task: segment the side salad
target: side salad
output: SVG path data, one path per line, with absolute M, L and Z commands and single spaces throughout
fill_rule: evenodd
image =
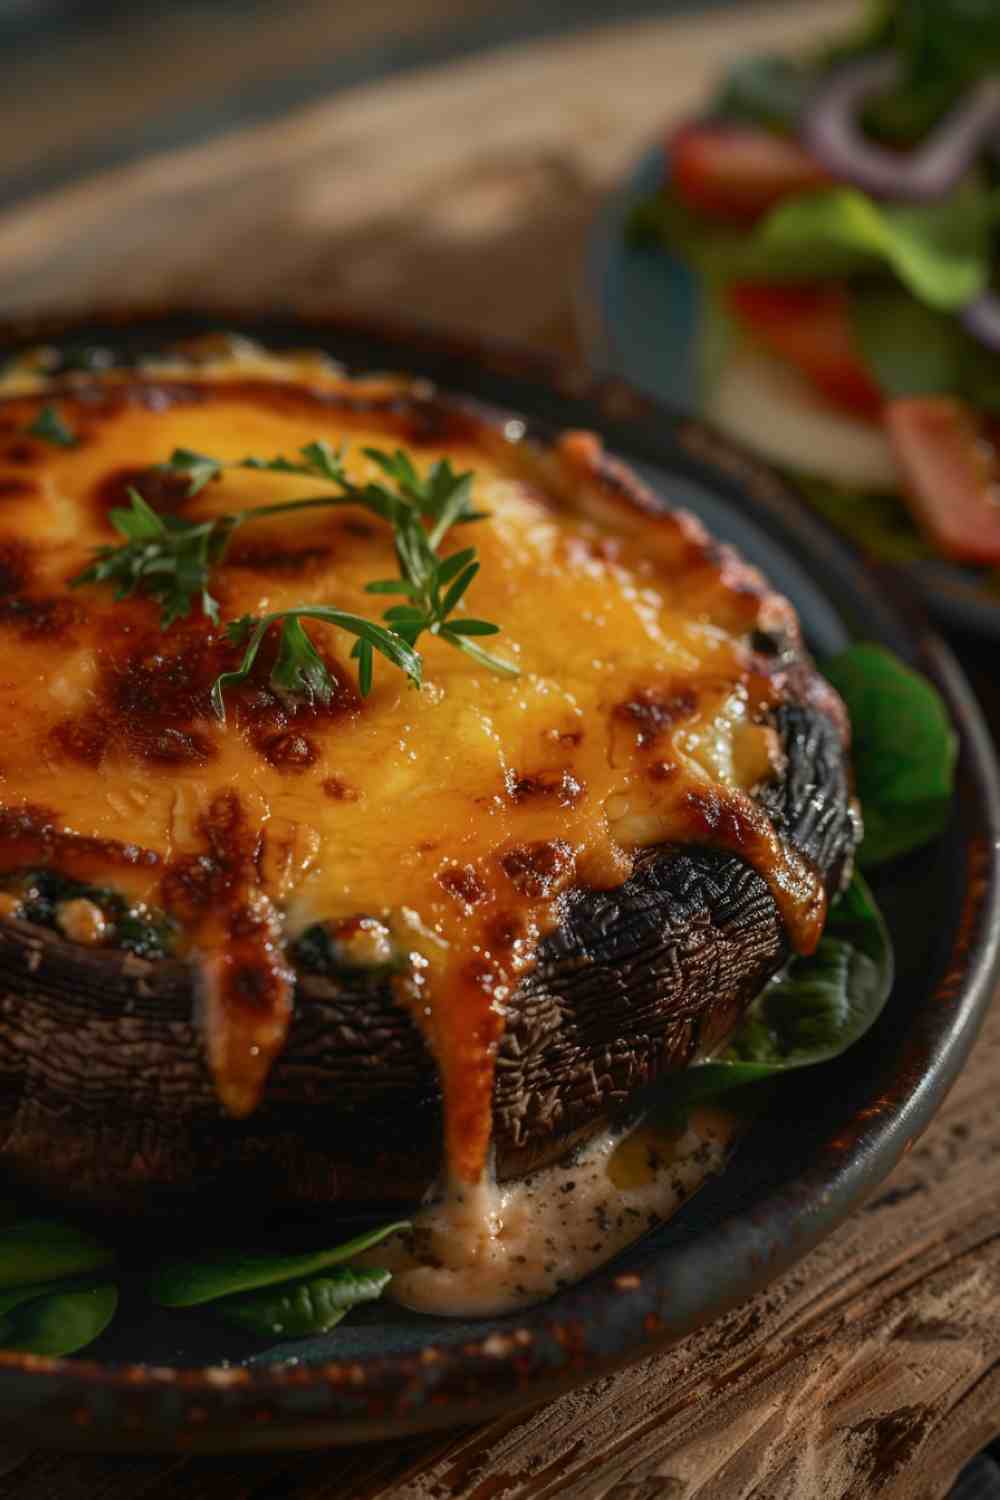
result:
M 891 562 L 938 557 L 985 570 L 992 585 L 1000 583 L 1000 8 L 994 0 L 872 0 L 855 34 L 797 57 L 763 56 L 740 61 L 699 116 L 673 130 L 666 144 L 663 191 L 638 205 L 629 227 L 637 245 L 665 246 L 693 269 L 701 281 L 701 406 L 720 424 L 796 473 L 813 503 L 865 548 Z
M 702 1102 L 776 1081 L 784 1073 L 833 1060 L 862 1037 L 877 1020 L 893 985 L 893 954 L 888 931 L 862 873 L 920 847 L 943 832 L 951 814 L 956 742 L 944 705 L 932 685 L 879 645 L 859 643 L 824 664 L 823 670 L 845 700 L 854 729 L 853 765 L 866 830 L 850 882 L 832 905 L 823 937 L 811 957 L 796 956 L 763 988 L 721 1055 L 664 1079 L 656 1111 L 675 1117 Z M 72 1354 L 94 1342 L 113 1323 L 123 1291 L 135 1315 L 142 1306 L 220 1319 L 255 1340 L 253 1359 L 267 1359 L 267 1345 L 331 1331 L 351 1309 L 379 1298 L 392 1278 L 366 1255 L 390 1236 L 410 1229 L 406 1222 L 383 1223 L 344 1243 L 318 1249 L 293 1247 L 267 1252 L 232 1245 L 184 1259 L 122 1265 L 116 1251 L 88 1230 L 58 1219 L 23 1216 L 13 1200 L 0 1209 L 0 1351 L 56 1356 Z

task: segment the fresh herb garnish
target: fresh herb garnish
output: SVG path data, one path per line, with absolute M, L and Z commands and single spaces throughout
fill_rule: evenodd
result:
M 238 685 L 248 678 L 270 625 L 281 622 L 278 652 L 268 681 L 280 697 L 329 703 L 334 685 L 327 668 L 301 623 L 304 617 L 335 625 L 358 638 L 351 654 L 359 660 L 359 688 L 364 697 L 371 690 L 373 654 L 376 650 L 392 664 L 404 671 L 414 685 L 419 686 L 422 679 L 422 658 L 394 630 L 381 627 L 377 622 L 326 606 L 301 605 L 285 611 L 274 612 L 261 617 L 245 616 L 225 627 L 230 642 L 247 645 L 239 667 L 219 675 L 213 684 L 211 698 L 215 714 L 225 720 L 224 690 Z
M 26 434 L 56 446 L 69 448 L 77 446 L 78 438 L 54 406 L 48 404 L 43 407 L 35 419 L 25 430 Z
M 366 586 L 369 593 L 404 597 L 383 612 L 384 625 L 323 605 L 302 605 L 258 618 L 247 616 L 227 626 L 228 639 L 247 646 L 240 668 L 220 675 L 213 687 L 213 705 L 224 719 L 224 689 L 246 679 L 269 626 L 281 622 L 282 629 L 271 684 L 280 694 L 328 702 L 333 686 L 328 669 L 300 622 L 307 617 L 338 626 L 357 637 L 351 655 L 358 662 L 359 687 L 364 696 L 371 690 L 376 650 L 417 684 L 421 681 L 421 659 L 413 647 L 425 631 L 438 636 L 495 673 L 516 677 L 517 668 L 483 650 L 472 638 L 499 633 L 496 624 L 453 614 L 479 570 L 475 547 L 442 558 L 437 551 L 451 527 L 485 518 L 471 507 L 472 473 L 456 473 L 447 459 L 436 461 L 422 477 L 404 451 L 363 450 L 391 482 L 357 485 L 345 474 L 342 453 L 321 440 L 303 446 L 299 459 L 249 457 L 231 464 L 185 449 L 175 450 L 168 467 L 187 478 L 189 496 L 196 495 L 229 468 L 299 475 L 334 485 L 339 493 L 300 498 L 195 521 L 155 512 L 135 488 L 128 489 L 132 508 L 111 510 L 111 524 L 128 539 L 124 545 L 99 549 L 91 566 L 72 580 L 73 585 L 112 583 L 119 599 L 142 591 L 162 604 L 162 629 L 189 614 L 197 605 L 216 623 L 220 606 L 209 590 L 210 572 L 224 557 L 234 532 L 248 522 L 297 510 L 350 505 L 368 510 L 392 526 L 399 571 L 397 578 L 377 580 Z
M 123 546 L 98 548 L 93 564 L 70 581 L 72 587 L 105 582 L 114 584 L 116 601 L 140 591 L 161 602 L 161 628 L 165 629 L 191 612 L 196 598 L 211 621 L 218 621 L 218 604 L 208 591 L 207 582 L 211 566 L 221 558 L 233 529 L 230 517 L 219 517 L 198 523 L 156 513 L 131 485 L 128 490 L 131 509 L 113 508 L 108 516 L 115 529 L 130 540 Z

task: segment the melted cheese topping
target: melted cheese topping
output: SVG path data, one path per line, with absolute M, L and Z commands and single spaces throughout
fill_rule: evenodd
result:
M 750 572 L 713 548 L 690 519 L 646 513 L 621 495 L 593 437 L 569 434 L 555 453 L 533 449 L 513 423 L 504 435 L 439 405 L 425 391 L 383 380 L 351 382 L 312 363 L 260 360 L 110 375 L 59 389 L 58 409 L 81 441 L 62 449 L 23 435 L 45 400 L 44 383 L 24 374 L 0 409 L 0 627 L 6 639 L 0 670 L 0 869 L 45 864 L 117 887 L 178 917 L 187 951 L 200 959 L 208 1056 L 224 1105 L 237 1116 L 253 1108 L 288 1029 L 294 986 L 283 943 L 314 921 L 379 917 L 409 956 L 395 992 L 426 1035 L 442 1076 L 448 1161 L 454 1177 L 474 1183 L 488 1158 L 494 1061 L 508 1001 L 571 885 L 614 886 L 627 879 L 638 847 L 690 841 L 738 850 L 768 878 L 797 948 L 814 945 L 825 913 L 822 879 L 780 840 L 749 792 L 780 770 L 775 734 L 766 722 L 784 683 L 747 645 L 752 631 L 789 612 Z M 377 656 L 374 692 L 362 703 L 355 689 L 350 640 L 324 624 L 308 626 L 340 684 L 330 708 L 282 702 L 267 686 L 274 645 L 262 651 L 252 684 L 229 695 L 225 727 L 209 713 L 208 686 L 241 655 L 200 614 L 161 632 L 158 606 L 143 597 L 116 603 L 108 587 L 67 588 L 98 546 L 120 542 L 107 518 L 135 483 L 154 507 L 200 517 L 320 492 L 312 480 L 234 470 L 193 499 L 148 471 L 181 446 L 224 459 L 289 454 L 318 437 L 347 448 L 348 472 L 359 482 L 380 477 L 363 448 L 405 446 L 423 469 L 440 456 L 475 472 L 474 505 L 489 517 L 451 532 L 442 552 L 476 545 L 482 569 L 465 599 L 470 612 L 502 626 L 490 648 L 520 669 L 515 681 L 494 675 L 441 641 L 423 636 L 425 685 L 418 691 Z M 223 620 L 315 602 L 375 617 L 385 602 L 364 592 L 366 582 L 396 574 L 390 528 L 358 509 L 311 510 L 243 527 L 213 581 Z

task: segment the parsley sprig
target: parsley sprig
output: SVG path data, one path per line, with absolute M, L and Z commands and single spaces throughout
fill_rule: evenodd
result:
M 373 675 L 373 654 L 376 650 L 395 666 L 403 670 L 416 687 L 422 682 L 422 662 L 418 653 L 394 631 L 365 618 L 327 606 L 300 605 L 289 610 L 270 613 L 260 617 L 247 615 L 226 625 L 226 637 L 234 644 L 247 644 L 239 667 L 216 677 L 211 693 L 213 709 L 220 720 L 225 720 L 225 689 L 241 684 L 250 674 L 269 626 L 281 622 L 278 650 L 269 678 L 270 686 L 283 698 L 330 703 L 333 685 L 329 670 L 300 621 L 306 617 L 337 626 L 358 638 L 351 655 L 359 659 L 359 684 L 363 697 L 370 693 Z
M 25 430 L 26 434 L 59 447 L 71 448 L 78 445 L 78 436 L 68 425 L 56 407 L 48 403 L 40 411 L 34 420 Z
M 129 488 L 130 509 L 114 508 L 108 517 L 127 542 L 98 549 L 93 564 L 72 580 L 73 585 L 111 583 L 120 599 L 141 591 L 160 602 L 163 630 L 199 606 L 216 623 L 220 607 L 208 588 L 212 569 L 223 560 L 235 530 L 257 519 L 301 509 L 349 505 L 365 509 L 392 526 L 399 573 L 366 585 L 367 593 L 403 597 L 383 612 L 384 625 L 326 605 L 300 605 L 260 617 L 246 616 L 226 626 L 228 640 L 247 648 L 238 669 L 220 675 L 213 686 L 212 701 L 219 718 L 225 718 L 224 692 L 248 678 L 270 626 L 281 623 L 278 651 L 270 677 L 271 686 L 283 696 L 328 702 L 334 689 L 330 673 L 301 622 L 309 618 L 335 625 L 356 637 L 351 656 L 357 660 L 361 695 L 371 692 L 376 651 L 420 685 L 423 665 L 415 646 L 424 631 L 437 636 L 495 673 L 516 677 L 517 668 L 483 650 L 473 639 L 499 633 L 495 623 L 454 614 L 480 568 L 473 546 L 443 558 L 437 551 L 451 527 L 485 518 L 471 507 L 472 473 L 456 473 L 447 459 L 437 460 L 422 477 L 405 451 L 362 450 L 388 480 L 358 485 L 346 475 L 342 452 L 320 440 L 303 446 L 298 459 L 248 457 L 231 464 L 185 449 L 176 449 L 166 467 L 186 478 L 189 497 L 196 495 L 230 468 L 298 475 L 333 485 L 337 491 L 196 520 L 155 512 L 134 486 Z

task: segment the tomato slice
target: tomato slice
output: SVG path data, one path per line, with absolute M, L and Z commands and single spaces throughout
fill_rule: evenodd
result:
M 949 397 L 909 397 L 891 401 L 886 408 L 886 426 L 902 475 L 905 498 L 917 522 L 942 554 L 957 561 L 1000 565 L 1000 466 L 995 445 L 975 411 L 960 400 Z
M 879 419 L 884 397 L 863 362 L 851 325 L 846 292 L 842 286 L 827 283 L 803 285 L 760 283 L 733 283 L 727 290 L 728 303 L 738 322 L 765 348 L 795 366 L 817 391 L 837 407 L 863 417 Z
M 745 225 L 752 224 L 783 198 L 829 186 L 831 179 L 820 163 L 795 141 L 750 125 L 711 122 L 683 125 L 666 142 L 671 186 L 692 210 L 717 220 Z

